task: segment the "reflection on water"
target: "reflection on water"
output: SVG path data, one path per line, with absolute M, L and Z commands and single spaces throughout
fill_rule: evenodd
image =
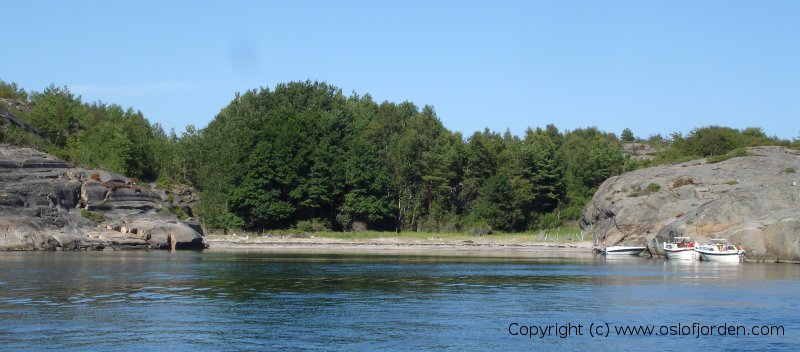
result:
M 550 253 L 534 258 L 502 258 L 381 254 L 234 252 L 194 252 L 0 253 L 0 315 L 5 329 L 0 329 L 0 346 L 7 348 L 129 350 L 169 350 L 390 349 L 487 349 L 510 350 L 545 348 L 636 349 L 637 344 L 665 343 L 685 337 L 616 337 L 602 341 L 586 337 L 528 340 L 508 335 L 508 325 L 513 322 L 534 324 L 609 322 L 619 324 L 724 323 L 785 325 L 786 335 L 775 337 L 703 337 L 714 340 L 714 345 L 693 345 L 693 349 L 737 349 L 745 341 L 749 349 L 795 349 L 800 341 L 800 310 L 794 302 L 799 291 L 800 265 L 670 262 L 636 258 L 618 261 L 584 255 L 564 257 Z

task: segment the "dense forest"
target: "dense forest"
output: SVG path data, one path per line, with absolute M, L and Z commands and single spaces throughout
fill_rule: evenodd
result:
M 419 107 L 410 102 L 376 102 L 368 95 L 344 95 L 339 88 L 320 82 L 293 82 L 239 93 L 204 129 L 188 126 L 180 135 L 149 122 L 140 111 L 102 102 L 84 102 L 66 87 L 50 86 L 39 92 L 27 92 L 13 83 L 0 82 L 0 113 L 4 110 L 35 127 L 39 133 L 33 133 L 0 118 L 0 143 L 35 147 L 78 165 L 107 169 L 164 188 L 183 183 L 195 187 L 202 197 L 193 214 L 209 229 L 244 228 L 254 230 L 298 228 L 304 231 L 370 229 L 381 230 L 474 231 L 523 231 L 557 226 L 566 221 L 576 220 L 598 186 L 608 177 L 637 168 L 712 156 L 716 160 L 746 153 L 742 147 L 758 145 L 783 145 L 797 148 L 800 140 L 789 141 L 767 136 L 760 128 L 735 129 L 716 126 L 701 127 L 684 136 L 679 133 L 638 138 L 627 128 L 618 136 L 592 127 L 561 132 L 555 125 L 528 129 L 522 136 L 485 130 L 466 136 L 445 129 L 432 106 Z M 648 143 L 659 150 L 656 160 L 635 161 L 622 152 L 623 142 Z

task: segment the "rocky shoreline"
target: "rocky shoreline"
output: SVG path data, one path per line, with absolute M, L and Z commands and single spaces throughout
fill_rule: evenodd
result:
M 90 170 L 70 167 L 67 163 L 51 155 L 29 148 L 21 148 L 0 144 L 0 250 L 55 250 L 202 249 L 206 246 L 201 227 L 190 219 L 182 221 L 171 211 L 185 205 L 193 199 L 192 193 L 182 194 L 175 190 L 159 190 L 119 175 L 101 170 Z M 167 203 L 170 198 L 175 204 Z
M 179 220 L 178 214 L 191 214 L 191 204 L 198 199 L 188 188 L 163 190 L 106 171 L 75 168 L 51 155 L 28 148 L 0 145 L 0 250 L 202 249 L 211 246 L 218 249 L 245 248 L 395 248 L 465 250 L 476 248 L 488 250 L 520 249 L 525 250 L 591 250 L 591 245 L 519 243 L 498 243 L 470 241 L 455 241 L 436 243 L 390 241 L 337 241 L 330 239 L 256 239 L 249 241 L 205 238 L 201 226 L 190 218 Z M 623 243 L 647 245 L 659 255 L 661 244 L 675 236 L 689 236 L 700 242 L 717 237 L 744 244 L 752 261 L 800 262 L 800 190 L 797 171 L 800 167 L 800 152 L 783 147 L 756 147 L 747 149 L 748 155 L 715 163 L 699 160 L 673 165 L 663 165 L 634 171 L 610 178 L 601 185 L 583 215 L 582 226 L 597 242 L 604 241 L 609 245 Z
M 747 149 L 747 155 L 713 163 L 703 159 L 672 165 L 664 165 L 637 170 L 609 178 L 601 185 L 583 214 L 582 227 L 599 242 L 604 240 L 608 246 L 626 242 L 632 245 L 646 245 L 660 253 L 663 243 L 677 236 L 688 236 L 701 243 L 713 238 L 723 238 L 734 244 L 744 244 L 752 261 L 800 262 L 800 188 L 798 184 L 800 165 L 800 152 L 784 147 L 754 147 Z

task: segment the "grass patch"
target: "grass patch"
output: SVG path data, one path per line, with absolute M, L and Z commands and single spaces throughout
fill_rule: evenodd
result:
M 654 183 L 650 183 L 643 191 L 641 188 L 641 186 L 637 185 L 631 188 L 631 192 L 628 193 L 628 197 L 634 197 L 645 196 L 650 194 L 659 192 L 662 187 L 658 184 Z
M 726 182 L 726 184 L 731 185 L 737 185 L 739 182 L 736 180 L 730 180 Z
M 187 213 L 181 208 L 176 206 L 171 208 L 171 212 L 180 220 L 183 221 L 187 220 L 189 217 Z
M 724 161 L 733 158 L 740 157 L 753 156 L 757 156 L 757 154 L 750 153 L 746 148 L 737 148 L 723 155 L 711 156 L 706 158 L 708 163 L 716 163 Z
M 81 212 L 81 216 L 90 220 L 96 223 L 99 223 L 105 221 L 104 216 L 98 213 L 92 212 L 86 209 L 82 209 Z
M 796 169 L 792 167 L 788 167 L 783 170 L 785 174 L 786 173 L 796 173 Z

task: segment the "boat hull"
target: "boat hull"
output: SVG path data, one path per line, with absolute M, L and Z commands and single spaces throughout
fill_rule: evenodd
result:
M 697 252 L 702 256 L 702 260 L 710 262 L 733 263 L 738 263 L 741 261 L 739 252 L 711 252 L 707 251 L 697 250 Z
M 668 249 L 664 249 L 664 252 L 667 259 L 672 260 L 695 260 L 699 259 L 698 253 L 693 249 L 688 249 L 684 248 L 682 249 L 678 249 L 674 250 Z
M 602 252 L 607 256 L 621 257 L 628 256 L 638 256 L 647 249 L 644 247 L 629 247 L 616 246 L 607 248 Z

